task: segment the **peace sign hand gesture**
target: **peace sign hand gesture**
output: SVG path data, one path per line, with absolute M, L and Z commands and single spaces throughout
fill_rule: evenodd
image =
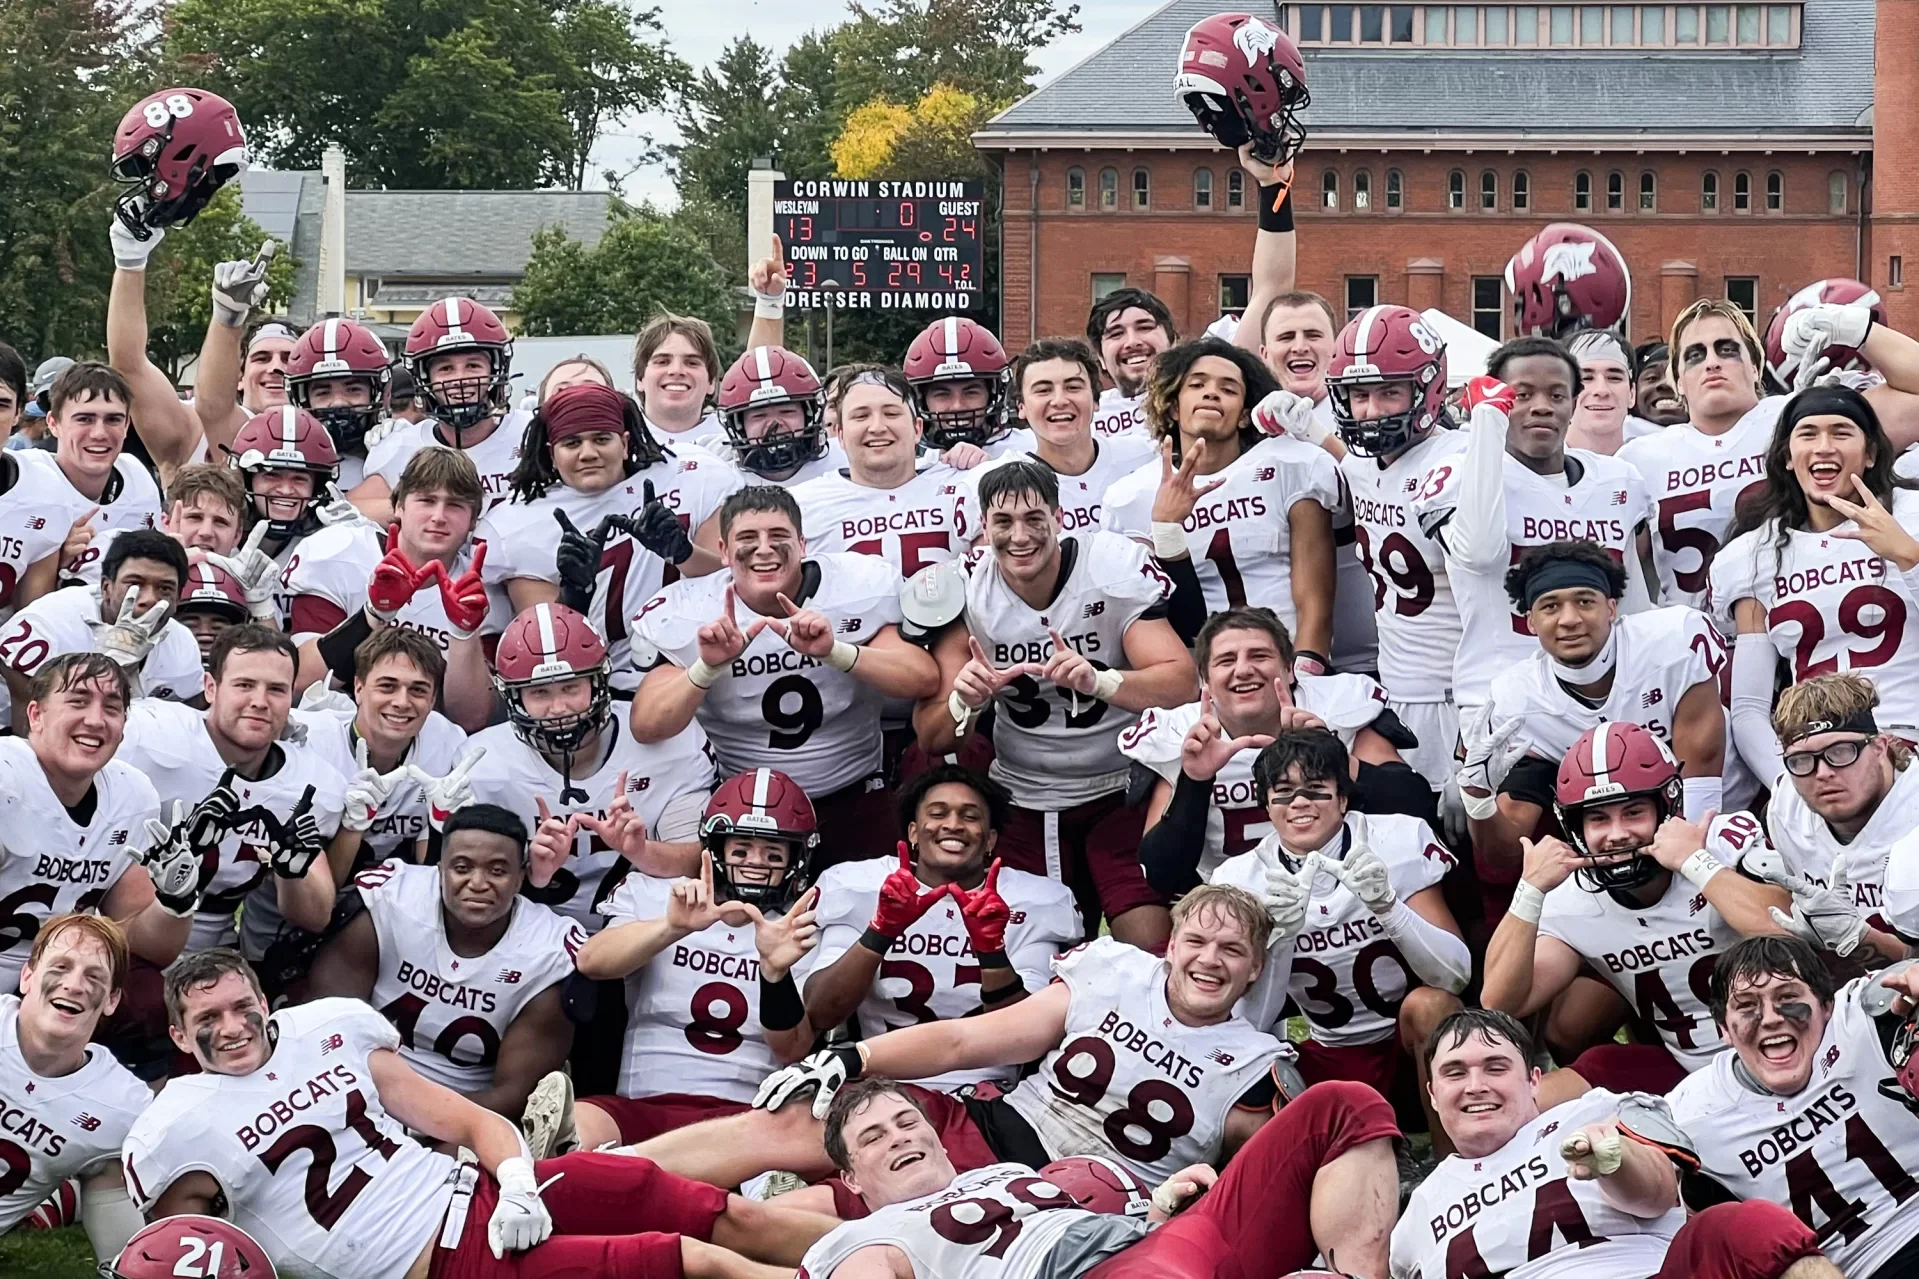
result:
M 1205 440 L 1196 441 L 1176 468 L 1173 461 L 1173 442 L 1169 439 L 1161 444 L 1161 479 L 1153 504 L 1150 518 L 1153 523 L 1181 524 L 1191 516 L 1199 498 L 1226 482 L 1225 476 L 1202 483 L 1199 468 L 1205 459 L 1207 447 Z
M 1182 772 L 1195 781 L 1210 782 L 1240 751 L 1262 749 L 1274 740 L 1271 735 L 1253 734 L 1235 737 L 1227 733 L 1214 710 L 1209 690 L 1202 686 L 1200 697 L 1200 716 L 1182 742 Z
M 1038 673 L 1038 668 L 1030 663 L 1018 663 L 1004 669 L 993 667 L 976 637 L 969 637 L 968 641 L 971 658 L 955 676 L 954 691 L 961 701 L 974 710 L 981 709 L 990 702 L 997 691 L 1021 675 Z
M 1855 474 L 1851 480 L 1860 501 L 1856 503 L 1832 494 L 1826 499 L 1829 506 L 1857 524 L 1856 530 L 1836 530 L 1831 536 L 1861 542 L 1905 573 L 1919 565 L 1919 540 L 1906 530 L 1870 490 L 1862 476 Z

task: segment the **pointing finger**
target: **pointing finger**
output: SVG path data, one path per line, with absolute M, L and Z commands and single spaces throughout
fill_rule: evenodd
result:
M 553 818 L 551 810 L 544 797 L 536 795 L 537 820 L 537 826 L 542 827 Z
M 260 549 L 267 535 L 269 522 L 263 519 L 257 522 L 242 549 L 249 551 L 256 551 Z
M 356 744 L 354 757 L 357 768 L 364 769 L 370 766 L 368 748 L 365 739 L 360 739 Z
M 579 532 L 564 509 L 556 508 L 554 512 L 554 517 L 561 527 L 564 534 L 571 536 L 580 536 Z
M 704 890 L 710 895 L 712 889 L 714 873 L 713 866 L 713 857 L 710 849 L 703 849 L 701 865 L 701 883 Z
M 989 867 L 982 887 L 990 893 L 997 893 L 997 881 L 1002 868 L 1002 859 L 996 857 Z
M 902 840 L 897 842 L 897 850 L 899 858 L 900 869 L 909 873 L 913 873 L 913 868 L 910 857 L 910 851 L 907 842 Z
M 776 593 L 776 599 L 789 617 L 796 615 L 799 611 L 798 607 L 785 593 Z
M 645 480 L 643 483 L 643 490 L 642 494 L 644 506 L 650 506 L 656 501 L 654 486 L 651 480 Z
M 988 659 L 977 638 L 969 635 L 968 642 L 972 658 L 991 672 L 996 669 Z

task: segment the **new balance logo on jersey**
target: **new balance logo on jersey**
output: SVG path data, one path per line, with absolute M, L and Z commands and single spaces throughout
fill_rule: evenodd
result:
M 1103 615 L 1105 608 L 1105 600 L 1100 600 L 1086 604 L 1083 609 L 1082 618 L 1090 618 Z
M 1663 701 L 1663 689 L 1653 688 L 1644 693 L 1641 698 L 1642 708 L 1650 708 Z
M 1628 492 L 1625 490 L 1615 490 L 1611 496 L 1609 505 L 1622 506 L 1628 502 Z
M 1235 1060 L 1234 1056 L 1219 1049 L 1215 1049 L 1207 1055 L 1207 1059 L 1229 1068 Z
M 324 1056 L 329 1054 L 333 1051 L 340 1050 L 344 1047 L 343 1037 L 337 1033 L 326 1038 L 322 1043 L 320 1049 L 320 1054 Z
M 1832 1069 L 1839 1061 L 1841 1056 L 1841 1050 L 1837 1044 L 1830 1046 L 1822 1061 L 1822 1074 L 1829 1074 Z
M 501 970 L 496 979 L 502 984 L 519 984 L 523 976 L 521 970 Z
M 84 1112 L 74 1117 L 73 1123 L 78 1127 L 87 1132 L 97 1131 L 100 1127 L 102 1121 L 95 1116 Z
M 106 842 L 111 846 L 117 846 L 124 845 L 128 842 L 129 832 L 123 828 L 112 832 Z
M 1271 467 L 1262 467 L 1256 469 L 1255 478 L 1257 482 L 1271 482 L 1275 477 L 1276 473 L 1276 469 Z
M 1705 895 L 1701 893 L 1693 896 L 1689 903 L 1689 915 L 1697 915 L 1706 907 L 1707 901 Z
M 857 633 L 861 628 L 863 619 L 858 617 L 846 617 L 838 620 L 835 625 L 835 632 L 841 634 L 850 634 Z

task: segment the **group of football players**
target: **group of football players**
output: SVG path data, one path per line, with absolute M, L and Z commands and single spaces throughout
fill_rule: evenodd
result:
M 1125 288 L 1095 303 L 1085 332 L 1009 353 L 975 320 L 936 319 L 894 365 L 815 370 L 782 344 L 782 264 L 756 263 L 751 343 L 728 368 L 703 322 L 662 315 L 637 337 L 632 396 L 587 357 L 553 368 L 528 411 L 511 410 L 512 337 L 487 306 L 449 296 L 418 317 L 398 359 L 354 320 L 256 321 L 271 255 L 220 264 L 192 402 L 146 357 L 148 256 L 247 162 L 232 107 L 190 87 L 143 99 L 119 130 L 107 360 L 68 363 L 43 392 L 54 448 L 0 452 L 0 773 L 0 1232 L 80 1220 L 106 1273 L 125 1279 L 549 1279 L 585 1275 L 746 1279 L 1269 1279 L 1314 1272 L 1374 1279 L 1822 1279 L 1919 1274 L 1919 768 L 1919 463 L 1919 350 L 1857 281 L 1819 280 L 1778 308 L 1763 341 L 1731 302 L 1699 299 L 1655 342 L 1627 347 L 1628 264 L 1600 233 L 1558 223 L 1523 244 L 1507 268 L 1516 336 L 1461 386 L 1422 314 L 1382 304 L 1342 324 L 1324 298 L 1297 290 L 1289 182 L 1306 70 L 1283 32 L 1229 13 L 1189 32 L 1176 88 L 1259 189 L 1249 308 L 1193 339 L 1152 294 Z M 27 401 L 26 366 L 0 345 L 0 424 Z

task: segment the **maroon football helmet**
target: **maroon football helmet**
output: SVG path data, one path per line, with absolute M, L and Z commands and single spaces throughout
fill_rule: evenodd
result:
M 983 326 L 965 317 L 948 316 L 930 323 L 911 343 L 902 366 L 924 424 L 924 438 L 930 446 L 942 450 L 960 443 L 985 444 L 1004 432 L 1008 407 L 1007 386 L 1010 361 L 998 338 Z M 933 412 L 926 403 L 926 390 L 937 383 L 981 380 L 988 390 L 985 408 Z
M 823 391 L 821 381 L 806 360 L 782 346 L 762 346 L 749 349 L 728 369 L 718 388 L 717 403 L 729 439 L 745 469 L 759 475 L 790 472 L 825 455 L 829 446 L 823 420 Z M 804 416 L 799 430 L 783 430 L 751 439 L 744 418 L 752 408 L 796 404 Z
M 462 433 L 508 407 L 512 341 L 504 325 L 490 309 L 468 298 L 450 297 L 432 303 L 411 325 L 404 348 L 404 358 L 415 378 L 430 414 L 451 432 L 457 446 Z M 428 376 L 427 364 L 434 356 L 476 349 L 488 354 L 491 372 L 487 378 L 441 378 L 437 383 Z
M 1625 259 L 1606 236 L 1576 223 L 1553 223 L 1529 239 L 1507 263 L 1504 282 L 1512 299 L 1516 331 L 1523 334 L 1561 338 L 1579 329 L 1613 329 L 1621 327 L 1630 311 L 1631 279 Z
M 808 796 L 788 774 L 762 767 L 732 776 L 714 791 L 701 822 L 701 841 L 712 857 L 714 889 L 719 899 L 741 901 L 763 908 L 783 909 L 795 902 L 810 881 L 809 861 L 819 842 L 816 813 Z M 787 868 L 777 881 L 763 884 L 741 882 L 727 871 L 724 846 L 728 837 L 738 835 L 787 841 L 790 851 Z
M 606 723 L 610 704 L 610 673 L 607 645 L 582 614 L 558 602 L 538 604 L 519 613 L 504 630 L 496 650 L 494 682 L 519 737 L 536 750 L 569 756 Z M 526 710 L 523 694 L 530 687 L 580 678 L 591 681 L 592 698 L 585 711 L 552 717 L 535 717 Z
M 1340 331 L 1325 381 L 1339 435 L 1351 451 L 1368 456 L 1385 456 L 1396 452 L 1445 421 L 1447 366 L 1445 344 L 1420 313 L 1404 306 L 1382 305 L 1364 310 Z M 1408 382 L 1415 389 L 1411 406 L 1403 412 L 1362 420 L 1354 418 L 1350 400 L 1353 388 L 1393 383 Z
M 1570 843 L 1586 858 L 1598 856 L 1586 843 L 1582 819 L 1587 808 L 1635 797 L 1651 798 L 1658 810 L 1658 821 L 1683 812 L 1684 797 L 1679 764 L 1663 741 L 1646 726 L 1623 722 L 1603 722 L 1581 736 L 1563 758 L 1557 774 L 1554 809 Z M 1587 865 L 1575 873 L 1591 891 L 1632 888 L 1647 882 L 1660 870 L 1658 863 L 1643 851 L 1629 860 L 1605 865 Z
M 1223 13 L 1198 21 L 1186 34 L 1174 83 L 1175 95 L 1191 110 L 1203 130 L 1232 151 L 1250 142 L 1255 157 L 1274 166 L 1291 163 L 1304 143 L 1306 131 L 1296 115 L 1310 103 L 1303 58 L 1293 40 L 1268 21 L 1246 13 Z
M 221 613 L 234 622 L 248 622 L 250 615 L 245 590 L 227 570 L 207 559 L 190 568 L 174 610 L 176 615 L 198 610 Z
M 305 534 L 318 525 L 313 512 L 329 498 L 325 486 L 339 478 L 339 455 L 326 428 L 315 415 L 291 403 L 254 414 L 241 428 L 229 450 L 229 464 L 242 472 L 255 513 L 270 521 L 269 535 L 281 539 Z M 276 471 L 304 471 L 312 476 L 312 492 L 305 502 L 300 516 L 292 520 L 271 520 L 266 495 L 254 495 L 254 484 L 260 474 Z
M 331 317 L 314 324 L 301 335 L 290 354 L 286 378 L 287 397 L 294 405 L 308 410 L 325 425 L 337 449 L 355 451 L 383 413 L 392 362 L 383 344 L 369 329 L 349 319 Z M 314 383 L 332 379 L 360 379 L 367 384 L 370 399 L 366 406 L 332 406 L 316 408 L 309 402 Z
M 1783 331 L 1789 315 L 1814 305 L 1862 305 L 1870 308 L 1875 323 L 1886 324 L 1886 314 L 1882 299 L 1869 285 L 1854 279 L 1835 277 L 1816 281 L 1797 291 L 1773 312 L 1764 335 L 1765 371 L 1778 392 L 1790 393 L 1799 368 L 1798 357 L 1788 354 L 1783 347 Z M 1866 370 L 1870 365 L 1854 347 L 1827 346 L 1817 356 L 1830 361 L 1828 371 Z
M 1078 1207 L 1094 1212 L 1140 1217 L 1144 1217 L 1151 1207 L 1152 1190 L 1139 1177 L 1109 1158 L 1093 1156 L 1074 1156 L 1053 1161 L 1038 1170 L 1041 1177 L 1067 1194 Z
M 224 184 L 246 170 L 249 160 L 246 139 L 235 109 L 223 98 L 195 87 L 164 88 L 136 103 L 123 118 L 115 134 L 111 158 L 111 176 L 126 188 L 115 202 L 115 213 L 122 224 L 140 240 L 149 240 L 153 229 L 189 223 Z
M 171 1279 L 183 1275 L 204 1279 L 276 1279 L 276 1270 L 263 1248 L 249 1234 L 230 1222 L 210 1216 L 188 1214 L 162 1218 L 135 1232 L 108 1271 L 116 1279 Z

